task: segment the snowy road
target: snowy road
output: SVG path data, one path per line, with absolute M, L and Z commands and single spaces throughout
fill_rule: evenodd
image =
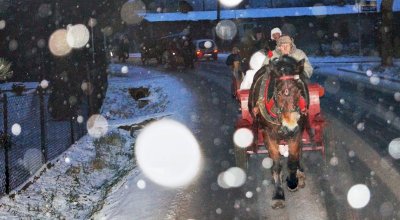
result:
M 399 134 L 398 122 L 399 108 L 393 97 L 393 91 L 381 90 L 379 85 L 365 85 L 365 81 L 351 80 L 350 75 L 337 72 L 336 64 L 327 64 L 318 68 L 313 79 L 326 87 L 326 93 L 320 102 L 328 123 L 326 129 L 326 159 L 318 152 L 304 152 L 303 159 L 306 176 L 306 187 L 295 193 L 286 192 L 287 207 L 280 210 L 271 210 L 270 205 L 272 191 L 270 170 L 261 166 L 264 155 L 251 156 L 245 184 L 238 188 L 223 189 L 218 182 L 218 175 L 234 165 L 232 135 L 239 108 L 230 95 L 230 73 L 222 61 L 216 62 L 200 62 L 194 70 L 171 72 L 153 66 L 148 68 L 132 65 L 127 66 L 116 64 L 110 66 L 112 73 L 102 113 L 108 120 L 110 133 L 100 140 L 86 136 L 53 162 L 54 167 L 46 171 L 28 187 L 9 197 L 5 196 L 0 201 L 0 219 L 8 219 L 12 217 L 50 219 L 60 218 L 75 219 L 279 219 L 297 220 L 304 219 L 400 219 L 399 206 L 400 196 L 397 185 L 400 180 L 399 163 L 388 154 L 388 143 Z M 146 123 L 147 119 L 167 117 L 179 121 L 189 129 L 197 140 L 201 149 L 203 165 L 196 179 L 186 186 L 175 189 L 163 187 L 152 182 L 137 165 L 134 151 L 137 132 L 129 132 L 121 128 Z M 370 192 L 370 198 L 365 193 L 353 195 L 350 199 L 367 203 L 364 208 L 354 209 L 349 204 L 349 191 L 355 184 L 364 184 Z M 151 95 L 143 100 L 133 100 L 131 88 L 150 87 Z M 144 101 L 148 103 L 144 107 L 139 104 Z
M 194 104 L 189 102 L 182 105 L 180 109 L 196 109 L 196 113 L 189 111 L 180 111 L 182 118 L 187 118 L 186 125 L 192 128 L 203 150 L 205 165 L 199 178 L 187 187 L 178 189 L 167 189 L 153 184 L 138 170 L 132 171 L 130 175 L 112 191 L 102 211 L 95 216 L 96 218 L 117 219 L 123 219 L 129 216 L 135 219 L 264 219 L 279 217 L 283 219 L 327 219 L 324 203 L 319 191 L 310 175 L 306 188 L 296 193 L 287 194 L 288 200 L 287 209 L 275 211 L 270 208 L 270 202 L 272 190 L 270 170 L 261 167 L 262 158 L 266 155 L 261 155 L 251 161 L 252 166 L 249 170 L 247 181 L 241 188 L 222 189 L 217 183 L 218 175 L 222 172 L 235 165 L 234 161 L 232 136 L 237 115 L 237 103 L 231 98 L 230 89 L 230 74 L 228 68 L 221 63 L 200 62 L 196 69 L 182 72 L 166 72 L 173 78 L 177 79 L 193 96 Z M 140 180 L 146 180 L 146 189 L 138 189 L 135 184 Z M 179 87 L 174 91 L 181 91 Z M 155 71 L 154 67 L 149 70 Z

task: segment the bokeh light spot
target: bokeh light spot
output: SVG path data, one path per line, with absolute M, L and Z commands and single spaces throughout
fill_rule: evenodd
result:
M 397 139 L 393 139 L 389 144 L 388 150 L 390 155 L 394 158 L 396 159 L 400 159 L 400 138 L 395 138 Z
M 121 73 L 126 74 L 129 72 L 128 66 L 123 66 L 121 69 Z
M 15 40 L 11 40 L 9 43 L 9 49 L 10 51 L 14 51 L 17 50 L 18 46 L 18 42 Z
M 43 79 L 40 83 L 40 87 L 43 89 L 44 89 L 48 88 L 49 82 L 50 81 L 48 81 L 44 79 L 44 81 Z
M 4 29 L 6 25 L 6 24 L 5 20 L 0 20 L 0 30 Z
M 37 43 L 37 46 L 40 48 L 44 48 L 46 45 L 46 41 L 43 39 L 39 39 Z
M 128 24 L 138 24 L 142 21 L 144 16 L 146 12 L 146 8 L 145 5 L 142 1 L 138 0 L 130 0 L 125 3 L 122 5 L 120 16 L 121 14 L 121 19 Z
M 68 54 L 72 49 L 68 44 L 67 41 L 67 30 L 63 29 L 59 29 L 54 32 L 53 33 L 50 37 L 48 44 L 50 51 L 53 55 L 58 56 L 64 56 Z
M 359 131 L 363 131 L 365 128 L 365 123 L 363 122 L 361 122 L 357 124 L 357 128 Z
M 24 153 L 23 164 L 26 170 L 28 170 L 30 174 L 34 174 L 37 170 L 39 170 L 41 166 L 42 156 L 41 151 L 38 149 L 34 148 L 30 148 Z
M 339 162 L 337 157 L 335 156 L 330 159 L 330 164 L 333 166 L 337 166 Z
M 223 185 L 225 185 L 228 187 L 239 187 L 243 185 L 245 183 L 246 179 L 246 173 L 241 168 L 237 167 L 232 167 L 227 170 L 228 171 L 223 172 L 222 179 Z
M 94 18 L 90 18 L 88 22 L 88 26 L 93 28 L 94 27 L 97 25 L 97 20 Z
M 16 136 L 20 135 L 22 130 L 20 125 L 18 123 L 14 123 L 16 124 L 13 124 L 11 128 L 12 134 Z
M 352 186 L 348 192 L 347 195 L 347 200 L 349 204 L 352 208 L 359 209 L 364 207 L 369 203 L 370 197 L 370 191 L 368 187 L 366 185 L 362 184 L 357 184 L 353 186 Z
M 380 81 L 379 75 L 378 77 L 375 73 L 374 76 L 373 74 L 370 78 L 370 83 L 374 85 L 378 85 Z
M 395 92 L 394 97 L 394 99 L 398 102 L 400 102 L 400 92 Z
M 216 27 L 216 32 L 218 37 L 224 40 L 231 40 L 235 37 L 237 33 L 237 29 L 236 25 L 233 21 L 229 20 L 223 20 L 218 23 Z
M 253 193 L 251 191 L 247 191 L 249 192 L 245 192 L 247 193 L 245 194 L 247 198 L 252 198 L 253 197 Z
M 321 18 L 327 15 L 327 7 L 320 3 L 315 4 L 312 8 L 311 6 L 311 11 L 314 16 Z
M 39 7 L 38 11 L 38 15 L 43 18 L 47 17 L 51 15 L 52 15 L 51 5 L 49 4 L 41 4 Z
M 251 130 L 246 128 L 241 128 L 237 130 L 236 130 L 233 136 L 233 140 L 234 142 L 238 147 L 245 148 L 251 145 L 253 141 L 254 136 Z
M 190 130 L 180 123 L 169 119 L 164 119 L 153 123 L 146 126 L 139 135 L 136 142 L 135 150 L 138 163 L 146 176 L 154 182 L 163 186 L 172 187 L 179 187 L 187 184 L 194 178 L 195 178 L 200 169 L 201 163 L 201 154 L 198 143 Z
M 144 189 L 146 186 L 146 182 L 144 180 L 140 179 L 137 183 L 137 187 L 140 189 Z
M 215 138 L 213 142 L 214 142 L 214 145 L 219 146 L 221 143 L 222 142 L 220 138 Z
M 226 7 L 234 7 L 240 4 L 243 0 L 219 0 L 221 4 L 222 5 Z
M 87 124 L 87 128 L 89 135 L 95 138 L 99 138 L 103 136 L 107 133 L 108 129 L 108 123 L 106 119 L 101 115 L 97 114 L 94 114 L 88 119 Z
M 264 158 L 262 162 L 262 166 L 267 169 L 270 169 L 273 165 L 273 160 L 269 157 L 265 158 Z
M 76 24 L 78 25 L 68 26 L 67 29 L 67 42 L 70 47 L 75 48 L 81 48 L 85 46 L 88 42 L 90 37 L 90 35 L 89 31 L 85 25 L 81 24 Z
M 77 122 L 81 124 L 82 123 L 83 123 L 84 118 L 82 117 L 84 116 L 79 115 L 77 118 Z
M 212 43 L 210 41 L 206 41 L 204 44 L 204 47 L 207 48 L 211 48 L 212 47 Z

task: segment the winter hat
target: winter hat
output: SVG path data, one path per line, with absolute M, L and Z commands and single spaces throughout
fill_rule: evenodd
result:
M 292 44 L 293 42 L 292 38 L 286 35 L 282 36 L 277 40 L 277 46 L 279 46 L 286 43 L 287 44 Z
M 280 33 L 278 34 L 282 35 L 282 33 L 280 29 L 276 27 L 272 29 L 271 32 L 271 38 L 273 41 L 273 36 L 272 35 L 276 33 Z

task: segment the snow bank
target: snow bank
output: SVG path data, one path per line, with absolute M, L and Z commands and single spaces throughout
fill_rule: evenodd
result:
M 136 167 L 133 148 L 136 135 L 135 130 L 141 129 L 150 120 L 160 118 L 177 113 L 175 108 L 170 105 L 179 106 L 180 102 L 191 102 L 184 98 L 180 99 L 170 95 L 176 93 L 176 88 L 181 88 L 180 82 L 176 79 L 154 72 L 135 67 L 127 66 L 128 70 L 125 74 L 120 73 L 123 65 L 111 65 L 110 70 L 109 86 L 101 114 L 108 119 L 109 131 L 105 136 L 97 139 L 93 138 L 88 135 L 84 136 L 61 155 L 42 168 L 36 175 L 8 196 L 3 196 L 0 200 L 0 219 L 21 218 L 60 219 L 90 219 L 93 214 L 101 208 L 108 191 L 130 171 Z M 138 107 L 138 101 L 134 100 L 127 90 L 134 87 L 148 87 L 151 95 L 146 106 Z M 122 127 L 128 130 L 120 129 Z

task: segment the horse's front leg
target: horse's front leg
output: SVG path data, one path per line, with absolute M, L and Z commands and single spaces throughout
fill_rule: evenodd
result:
M 277 140 L 273 139 L 270 138 L 266 132 L 264 132 L 264 137 L 265 143 L 268 147 L 268 151 L 270 156 L 273 161 L 272 172 L 272 176 L 274 180 L 274 190 L 272 198 L 272 203 L 271 205 L 273 209 L 284 208 L 285 206 L 285 200 L 284 191 L 282 187 L 282 176 L 281 169 L 282 171 L 282 166 L 280 162 L 279 146 L 278 145 Z
M 289 154 L 287 168 L 288 166 L 288 172 L 289 174 L 286 180 L 289 191 L 296 191 L 299 187 L 303 188 L 305 185 L 305 176 L 301 167 L 300 167 L 301 145 L 301 134 L 299 134 L 293 139 L 288 141 L 289 149 Z

